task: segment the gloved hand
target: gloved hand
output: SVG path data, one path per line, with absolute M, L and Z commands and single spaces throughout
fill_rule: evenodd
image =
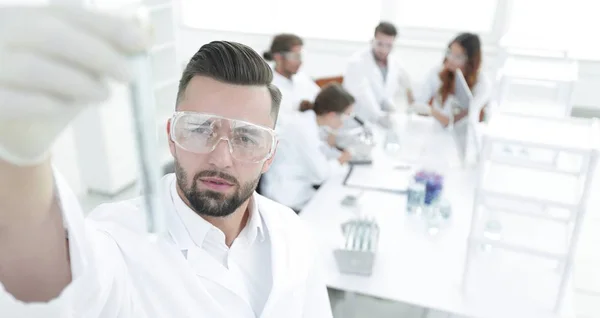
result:
M 390 116 L 388 115 L 382 115 L 384 116 L 380 116 L 377 120 L 377 124 L 382 127 L 387 129 L 388 127 L 389 129 L 392 125 L 392 121 Z
M 348 150 L 344 150 L 338 158 L 338 162 L 341 164 L 345 164 L 346 163 L 352 159 L 352 153 Z
M 398 108 L 394 102 L 391 100 L 387 99 L 383 101 L 381 106 L 383 111 L 388 112 L 395 112 Z
M 432 109 L 430 105 L 422 103 L 413 103 L 409 108 L 418 114 L 425 115 L 431 115 L 431 113 Z
M 0 158 L 16 165 L 31 165 L 39 163 L 47 158 L 51 145 L 58 135 L 84 106 L 99 102 L 108 97 L 107 78 L 125 81 L 131 80 L 126 58 L 144 50 L 149 42 L 144 28 L 134 19 L 119 18 L 73 8 L 51 6 L 42 8 L 30 7 L 0 7 Z

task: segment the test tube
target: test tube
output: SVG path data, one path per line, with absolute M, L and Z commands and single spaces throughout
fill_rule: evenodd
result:
M 132 58 L 131 63 L 134 79 L 130 87 L 132 114 L 134 122 L 134 131 L 140 169 L 139 182 L 143 194 L 144 212 L 146 215 L 147 229 L 148 233 L 155 236 L 164 232 L 165 227 L 164 214 L 160 199 L 159 187 L 160 179 L 160 167 L 156 125 L 155 104 L 152 80 L 152 65 L 149 57 L 147 53 L 142 53 Z

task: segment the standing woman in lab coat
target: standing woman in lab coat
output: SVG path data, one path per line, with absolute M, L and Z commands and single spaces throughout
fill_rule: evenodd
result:
M 269 50 L 263 53 L 263 57 L 268 61 L 274 61 L 273 70 L 273 84 L 279 88 L 282 94 L 282 99 L 280 111 L 280 121 L 284 119 L 291 113 L 300 111 L 300 105 L 302 101 L 307 100 L 313 102 L 320 90 L 315 82 L 304 73 L 299 70 L 302 64 L 302 57 L 303 41 L 299 36 L 292 34 L 280 34 L 275 36 Z
M 443 127 L 448 126 L 451 112 L 454 112 L 454 118 L 455 122 L 459 121 L 471 111 L 478 115 L 490 100 L 491 92 L 491 84 L 488 78 L 480 72 L 482 60 L 481 45 L 478 35 L 471 33 L 461 33 L 455 38 L 449 44 L 442 64 L 431 70 L 417 95 L 413 106 L 416 111 L 422 114 L 432 115 Z M 473 99 L 469 108 L 458 111 L 453 110 L 455 74 L 456 69 L 461 70 L 473 95 Z
M 269 171 L 263 175 L 263 191 L 265 196 L 292 208 L 298 213 L 312 197 L 315 193 L 317 188 L 327 179 L 333 170 L 339 170 L 340 166 L 350 160 L 351 156 L 349 152 L 343 150 L 337 159 L 328 159 L 326 148 L 335 145 L 335 139 L 330 137 L 326 143 L 320 137 L 320 129 L 325 128 L 333 133 L 342 126 L 345 119 L 350 117 L 353 109 L 354 98 L 338 84 L 329 84 L 323 88 L 313 103 L 306 101 L 302 103 L 302 112 L 295 115 L 292 121 L 281 129 L 277 154 Z
M 393 24 L 386 22 L 381 22 L 376 28 L 370 47 L 358 52 L 351 57 L 344 74 L 344 87 L 357 99 L 356 106 L 357 117 L 364 121 L 368 121 L 385 126 L 389 126 L 388 113 L 396 110 L 397 106 L 395 102 L 398 93 L 404 93 L 409 104 L 413 101 L 409 77 L 396 58 L 391 54 L 398 32 Z

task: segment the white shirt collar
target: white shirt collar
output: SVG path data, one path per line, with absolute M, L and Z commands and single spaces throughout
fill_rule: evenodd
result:
M 274 77 L 273 82 L 280 83 L 282 82 L 287 83 L 290 85 L 293 85 L 295 75 L 292 75 L 291 78 L 288 78 L 279 73 L 275 70 L 275 66 L 272 66 L 272 70 L 273 74 Z
M 202 247 L 207 238 L 221 241 L 225 245 L 225 236 L 223 232 L 202 218 L 188 206 L 184 202 L 178 194 L 176 182 L 172 182 L 171 189 L 171 194 L 175 210 L 184 226 L 185 231 L 176 231 L 172 234 L 177 242 L 183 242 L 188 241 L 182 236 L 188 236 L 196 246 Z M 240 233 L 238 238 L 242 237 L 249 244 L 253 244 L 258 239 L 261 243 L 265 238 L 263 221 L 261 216 L 255 199 L 253 194 L 248 205 L 250 214 L 246 225 Z M 181 249 L 189 249 L 189 246 L 180 246 Z

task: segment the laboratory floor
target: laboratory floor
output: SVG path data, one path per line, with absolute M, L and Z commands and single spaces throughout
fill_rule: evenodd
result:
M 344 299 L 344 293 L 334 290 L 329 290 L 329 294 L 334 314 L 334 318 L 360 318 L 364 317 L 381 318 L 450 318 L 451 316 L 445 313 L 431 310 L 403 303 L 388 301 L 381 299 L 358 295 L 352 295 L 350 299 Z M 455 316 L 451 318 L 460 318 Z

